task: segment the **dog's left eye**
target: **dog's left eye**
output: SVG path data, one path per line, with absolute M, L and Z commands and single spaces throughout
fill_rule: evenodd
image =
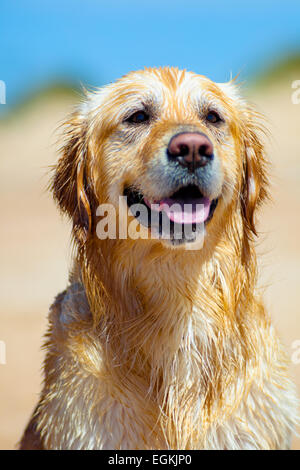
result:
M 143 123 L 149 121 L 150 117 L 145 111 L 137 111 L 128 118 L 127 117 L 126 122 L 138 124 Z
M 209 122 L 214 124 L 220 122 L 222 120 L 218 113 L 215 111 L 210 111 L 206 116 L 206 120 Z

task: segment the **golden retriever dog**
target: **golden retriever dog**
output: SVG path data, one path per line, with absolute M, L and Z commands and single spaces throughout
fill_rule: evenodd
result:
M 194 73 L 166 67 L 132 72 L 116 82 L 86 95 L 64 127 L 64 142 L 51 184 L 54 197 L 60 208 L 72 220 L 75 255 L 67 289 L 57 297 L 50 310 L 44 370 L 44 383 L 40 399 L 21 441 L 20 449 L 288 449 L 296 421 L 297 400 L 293 383 L 288 379 L 288 360 L 256 290 L 257 265 L 254 247 L 256 210 L 267 197 L 267 177 L 260 115 L 241 98 L 235 82 L 219 84 Z

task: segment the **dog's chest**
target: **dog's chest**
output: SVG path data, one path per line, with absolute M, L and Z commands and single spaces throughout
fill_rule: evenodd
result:
M 63 374 L 57 378 L 56 390 L 64 391 L 48 397 L 43 412 L 48 426 L 45 430 L 46 444 L 49 448 L 58 449 L 166 449 L 170 448 L 185 449 L 244 449 L 275 448 L 279 441 L 287 437 L 286 429 L 280 437 L 280 431 L 290 410 L 281 406 L 285 399 L 286 390 L 282 389 L 272 380 L 264 381 L 258 386 L 247 387 L 242 375 L 236 376 L 232 385 L 228 386 L 222 398 L 222 406 L 213 405 L 209 424 L 204 400 L 208 384 L 212 385 L 211 394 L 215 398 L 214 389 L 217 382 L 215 372 L 217 355 L 213 354 L 214 349 L 205 329 L 191 317 L 185 326 L 177 356 L 169 364 L 170 371 L 165 367 L 165 390 L 155 404 L 148 400 L 147 394 L 142 395 L 137 386 L 133 387 L 130 399 L 121 382 L 117 383 L 106 375 L 101 365 L 100 351 L 91 342 L 84 352 L 84 358 L 91 358 L 91 364 L 87 368 L 87 362 L 81 363 L 74 355 L 70 364 L 70 354 L 60 358 Z M 79 289 L 73 289 L 72 302 L 66 296 L 61 306 L 59 322 L 63 330 L 77 309 L 76 304 L 79 298 L 84 306 Z M 274 410 L 276 410 L 276 419 L 280 426 L 274 422 Z M 197 312 L 197 319 L 203 317 Z M 269 422 L 273 425 L 270 431 Z M 82 314 L 87 314 L 84 308 Z

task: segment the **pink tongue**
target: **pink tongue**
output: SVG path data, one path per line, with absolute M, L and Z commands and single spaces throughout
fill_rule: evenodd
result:
M 169 198 L 166 198 L 151 204 L 148 200 L 144 199 L 146 203 L 152 210 L 157 211 L 164 211 L 170 220 L 176 223 L 184 224 L 199 223 L 204 223 L 208 217 L 210 208 L 210 200 L 204 197 L 203 198 L 187 200 L 183 201 L 179 199 L 175 201 Z

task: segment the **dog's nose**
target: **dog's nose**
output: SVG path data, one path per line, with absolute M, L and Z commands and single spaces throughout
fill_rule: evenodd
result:
M 176 135 L 170 140 L 167 151 L 169 157 L 174 160 L 178 161 L 182 166 L 187 167 L 190 171 L 194 171 L 197 168 L 205 166 L 209 161 L 213 159 L 213 145 L 209 139 L 205 134 L 197 133 L 182 133 Z

